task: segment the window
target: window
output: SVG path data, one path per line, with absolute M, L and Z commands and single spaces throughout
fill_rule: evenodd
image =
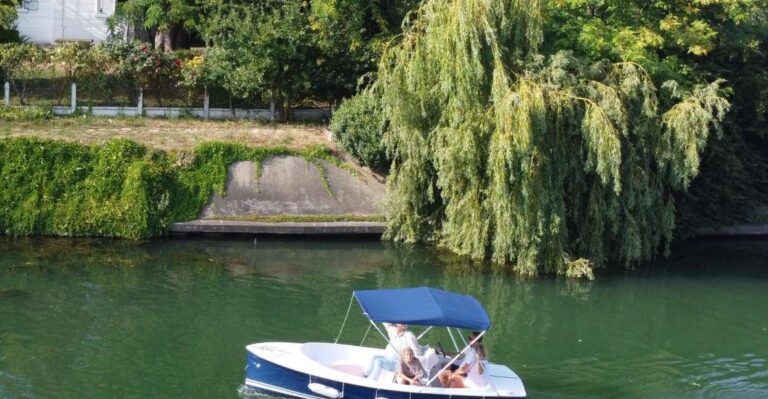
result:
M 95 4 L 96 16 L 101 17 L 105 17 L 108 15 L 107 14 L 104 9 L 104 4 L 105 0 L 95 0 Z
M 20 6 L 20 10 L 23 10 L 23 12 L 33 11 L 38 10 L 38 1 L 36 0 L 22 0 Z

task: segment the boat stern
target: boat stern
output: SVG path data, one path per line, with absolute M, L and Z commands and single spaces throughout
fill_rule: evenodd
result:
M 503 365 L 492 364 L 489 370 L 492 385 L 494 389 L 499 395 L 499 396 L 513 398 L 527 398 L 527 393 L 521 378 L 512 370 L 508 367 Z

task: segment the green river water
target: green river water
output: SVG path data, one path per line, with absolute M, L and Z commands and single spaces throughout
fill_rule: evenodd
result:
M 0 238 L 0 398 L 236 398 L 243 379 L 246 344 L 264 341 L 332 341 L 338 333 L 353 290 L 427 285 L 474 295 L 487 307 L 493 323 L 485 342 L 490 360 L 508 365 L 522 377 L 531 398 L 768 398 L 768 241 L 694 241 L 674 247 L 672 257 L 646 269 L 598 275 L 595 281 L 574 281 L 550 277 L 527 279 L 467 271 L 468 262 L 437 251 L 391 247 L 376 241 L 348 240 L 161 240 L 139 243 L 105 240 Z M 368 325 L 355 305 L 340 340 L 358 345 Z M 450 338 L 439 331 L 423 341 L 450 346 Z M 383 346 L 383 340 L 369 334 L 366 345 Z

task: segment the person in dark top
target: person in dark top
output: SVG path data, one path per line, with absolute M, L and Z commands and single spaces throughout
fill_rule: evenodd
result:
M 405 347 L 401 353 L 401 358 L 398 363 L 396 369 L 396 379 L 399 384 L 414 385 L 423 385 L 422 377 L 423 379 L 426 375 L 426 374 L 419 360 L 415 357 L 414 352 L 410 347 Z

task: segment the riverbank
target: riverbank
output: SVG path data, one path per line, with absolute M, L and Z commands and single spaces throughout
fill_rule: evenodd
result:
M 76 116 L 67 118 L 6 120 L 0 125 L 3 158 L 0 162 L 0 176 L 5 184 L 0 195 L 0 233 L 11 235 L 103 236 L 143 238 L 171 233 L 252 234 L 380 234 L 384 229 L 384 178 L 345 160 L 349 158 L 338 149 L 323 125 L 272 124 L 253 121 L 205 121 L 189 119 L 107 118 Z M 697 235 L 725 237 L 768 237 L 768 210 L 760 210 L 754 223 L 699 230 Z M 362 229 L 347 222 L 374 223 Z M 301 223 L 298 227 L 283 223 Z
M 229 186 L 239 184 L 240 180 L 230 178 L 229 167 L 237 161 L 252 162 L 253 171 L 250 177 L 257 180 L 271 170 L 261 165 L 272 158 L 300 160 L 313 168 L 314 175 L 306 177 L 305 187 L 312 180 L 326 197 L 335 195 L 328 178 L 341 170 L 348 174 L 359 173 L 354 165 L 344 162 L 328 146 L 308 145 L 298 149 L 283 146 L 269 147 L 251 147 L 241 143 L 203 142 L 190 149 L 171 151 L 155 148 L 128 139 L 114 139 L 97 144 L 86 144 L 33 137 L 0 138 L 0 181 L 4 182 L 0 194 L 0 233 L 13 236 L 97 236 L 139 239 L 165 235 L 173 223 L 198 219 L 212 198 L 225 198 Z M 230 213 L 223 216 L 249 217 L 257 213 Z M 291 175 L 282 177 L 283 182 L 297 180 Z M 219 214 L 215 212 L 207 215 L 213 218 Z M 307 201 L 313 201 L 311 192 Z M 311 215 L 323 214 L 315 211 Z

